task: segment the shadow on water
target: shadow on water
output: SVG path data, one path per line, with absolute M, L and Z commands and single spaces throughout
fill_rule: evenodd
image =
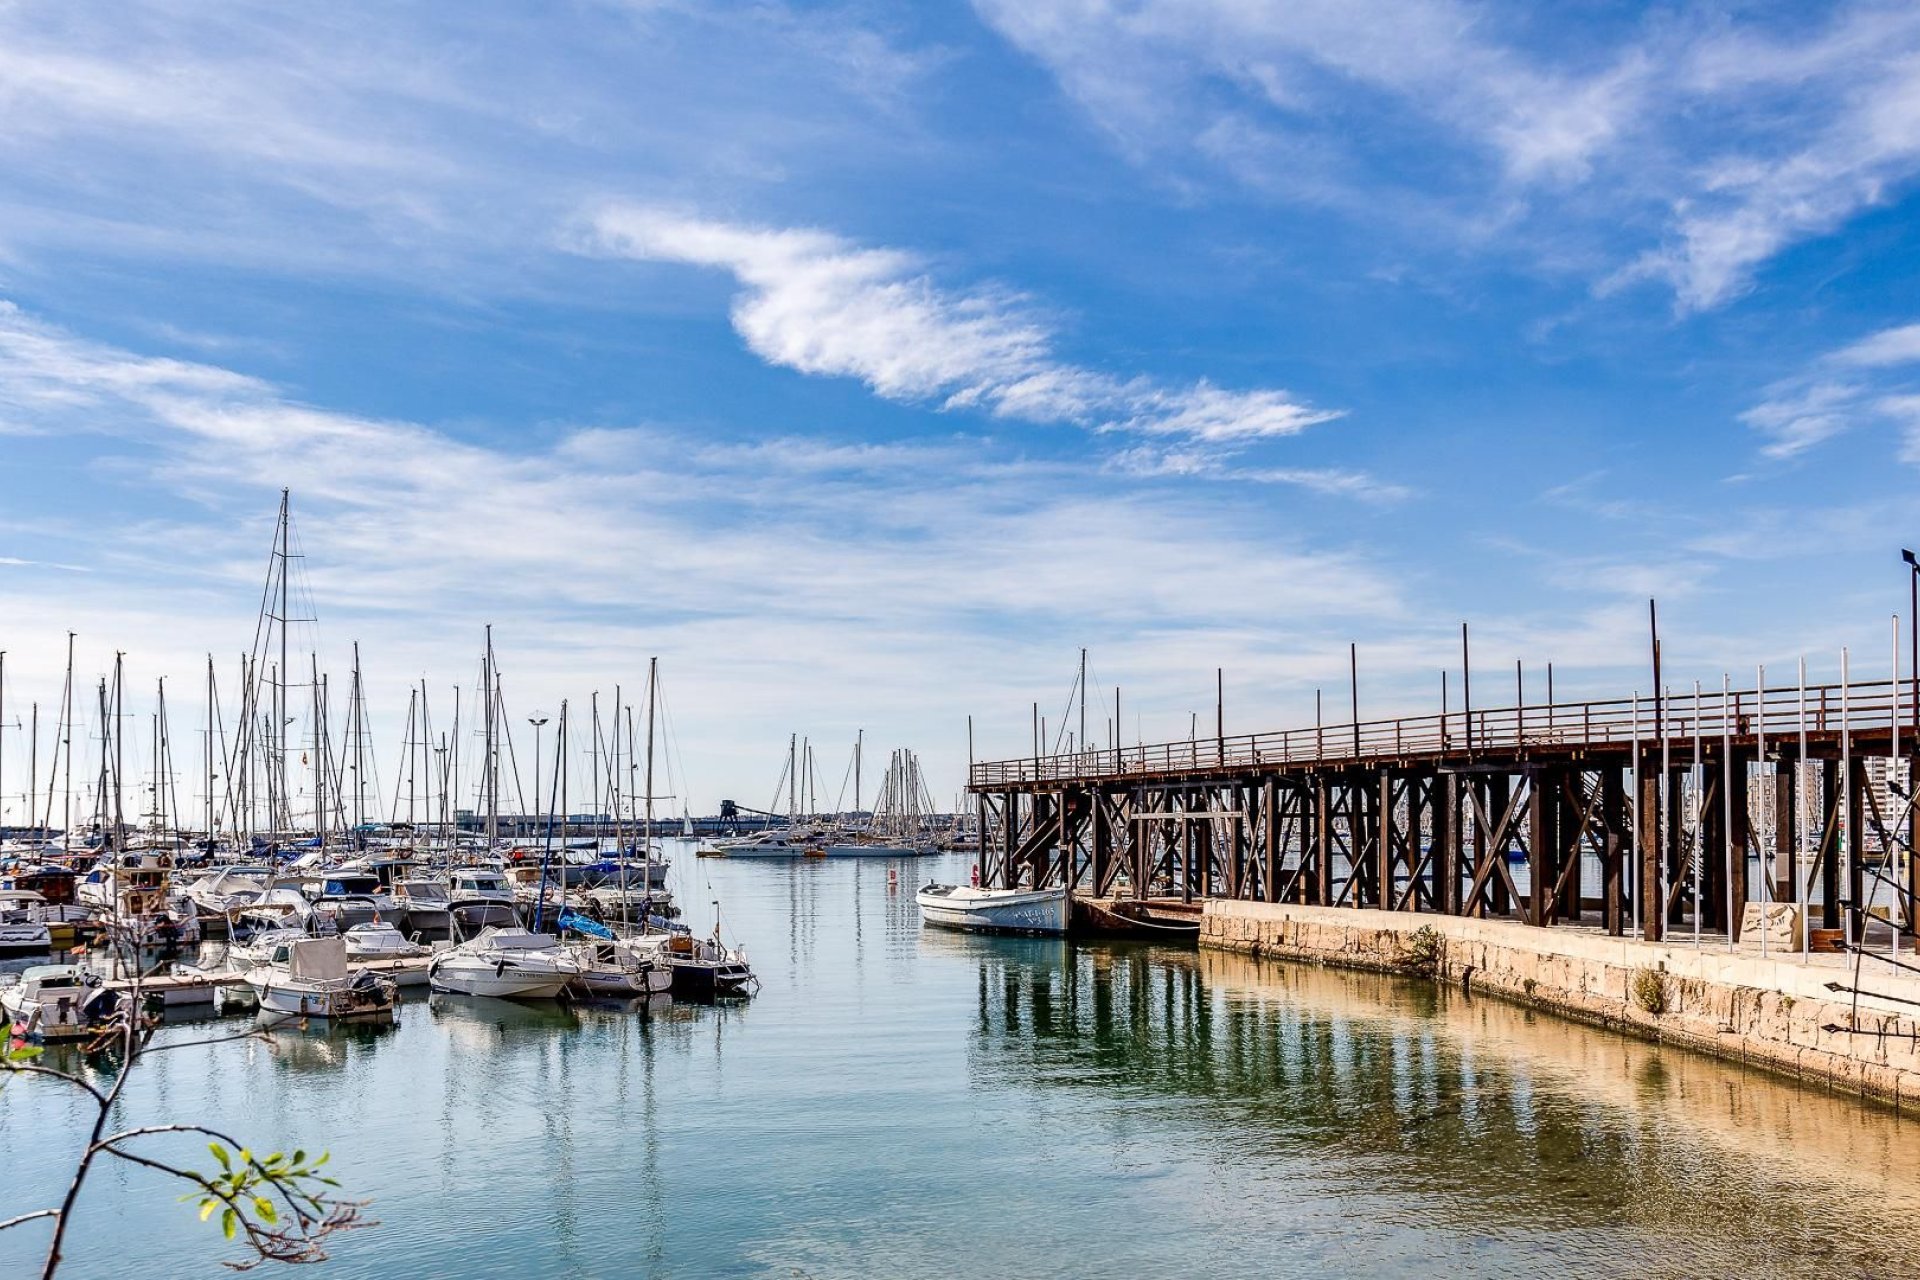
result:
M 1384 1218 L 1486 1241 L 1549 1232 L 1555 1261 L 1606 1264 L 1637 1254 L 1655 1273 L 1728 1274 L 1765 1267 L 1770 1275 L 1916 1274 L 1906 1235 L 1919 1204 L 1920 1133 L 1911 1122 L 1839 1095 L 1426 982 L 1155 947 L 971 940 L 980 965 L 973 1069 L 982 1088 L 1076 1093 L 1113 1132 L 1151 1132 L 1171 1148 L 1196 1150 L 1240 1185 L 1309 1185 Z

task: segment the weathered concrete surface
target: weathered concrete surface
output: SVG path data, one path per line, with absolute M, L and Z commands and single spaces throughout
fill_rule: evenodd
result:
M 1767 956 L 1688 942 L 1649 944 L 1576 927 L 1536 928 L 1510 922 L 1383 911 L 1210 900 L 1205 907 L 1200 938 L 1202 946 L 1363 969 L 1407 972 L 1427 966 L 1438 980 L 1493 992 L 1564 1014 L 1802 1077 L 1906 1107 L 1920 1101 L 1920 978 L 1873 959 L 1857 962 L 1853 956 Z M 1858 997 L 1826 989 L 1834 982 L 1875 994 Z

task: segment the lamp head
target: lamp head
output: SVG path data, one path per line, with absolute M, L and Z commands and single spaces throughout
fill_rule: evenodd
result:
M 1916 554 L 1913 550 L 1903 548 L 1901 553 L 1904 562 L 1920 571 L 1920 558 L 1916 558 Z

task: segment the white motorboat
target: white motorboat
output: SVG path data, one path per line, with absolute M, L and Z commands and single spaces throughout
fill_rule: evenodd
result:
M 232 865 L 211 871 L 186 886 L 184 894 L 202 916 L 227 916 L 257 901 L 273 883 L 274 873 L 270 867 L 258 865 Z
M 50 954 L 53 947 L 53 936 L 47 920 L 47 903 L 40 893 L 29 890 L 0 890 L 0 958 L 15 958 Z
M 449 894 L 452 899 L 466 901 L 484 900 L 500 902 L 510 906 L 515 904 L 515 893 L 505 874 L 497 869 L 477 868 L 458 868 L 448 874 Z
M 434 991 L 512 999 L 556 999 L 582 972 L 578 959 L 564 949 L 554 935 L 512 928 L 488 927 L 475 938 L 435 954 L 428 967 L 429 982 Z
M 355 962 L 404 958 L 427 954 L 430 949 L 408 940 L 397 927 L 389 923 L 376 921 L 352 926 L 340 935 L 345 945 L 348 961 Z
M 104 1026 L 121 1004 L 120 994 L 104 986 L 100 976 L 79 965 L 52 965 L 27 968 L 19 981 L 0 990 L 0 1008 L 8 1015 L 12 1037 L 30 1042 L 54 1042 L 86 1039 Z
M 697 851 L 697 856 L 704 857 L 787 859 L 826 856 L 826 839 L 824 833 L 817 830 L 788 829 L 763 831 L 749 836 L 717 840 Z
M 581 971 L 574 984 L 576 988 L 593 995 L 632 998 L 669 992 L 672 985 L 672 969 L 655 947 L 633 940 L 590 937 L 563 944 L 581 964 Z
M 928 884 L 915 895 L 925 924 L 978 932 L 1059 935 L 1067 933 L 1069 906 L 1066 888 L 1026 889 L 990 889 L 966 886 Z
M 348 1020 L 392 1019 L 398 991 L 394 982 L 349 965 L 345 941 L 339 937 L 299 938 L 277 946 L 267 962 L 253 968 L 246 976 L 263 1013 L 291 1017 Z
M 244 941 L 229 942 L 225 953 L 228 967 L 243 974 L 271 960 L 277 950 L 291 943 L 311 936 L 304 929 L 279 927 L 262 929 L 253 933 Z

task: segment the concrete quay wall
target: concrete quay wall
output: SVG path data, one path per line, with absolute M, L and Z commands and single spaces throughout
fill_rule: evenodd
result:
M 1750 947 L 1729 952 L 1724 937 L 1695 947 L 1689 938 L 1658 944 L 1613 937 L 1582 927 L 1537 928 L 1514 922 L 1383 911 L 1209 899 L 1202 918 L 1201 945 L 1252 955 L 1427 976 L 1652 1039 L 1759 1066 L 1906 1108 L 1920 1103 L 1920 977 L 1873 958 L 1834 955 L 1760 954 Z M 1829 982 L 1872 994 L 1830 991 Z M 1909 950 L 1900 961 L 1920 964 Z

